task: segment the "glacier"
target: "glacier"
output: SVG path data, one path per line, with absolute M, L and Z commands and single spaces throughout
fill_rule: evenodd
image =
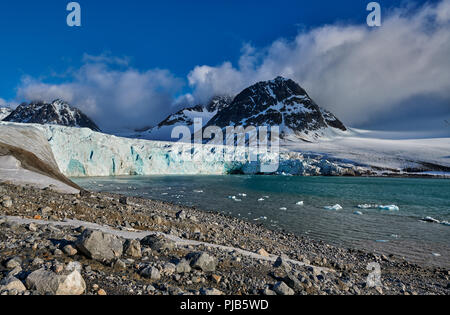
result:
M 32 128 L 37 130 L 47 139 L 60 171 L 68 177 L 91 177 L 145 175 L 215 175 L 238 174 L 260 174 L 261 166 L 279 161 L 279 167 L 273 172 L 279 175 L 283 173 L 302 176 L 317 175 L 342 175 L 352 170 L 356 168 L 350 164 L 332 162 L 325 159 L 308 157 L 300 153 L 290 152 L 269 152 L 259 155 L 257 161 L 250 162 L 247 158 L 249 148 L 238 147 L 226 158 L 220 153 L 226 146 L 177 143 L 124 138 L 96 132 L 86 128 L 76 128 L 52 125 L 28 125 L 0 122 L 1 127 L 10 125 L 16 128 Z

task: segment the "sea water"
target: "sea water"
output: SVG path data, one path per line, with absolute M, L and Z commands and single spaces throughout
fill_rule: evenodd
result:
M 153 176 L 151 177 L 125 177 L 72 179 L 78 184 L 90 190 L 117 193 L 164 201 L 187 206 L 194 206 L 204 210 L 219 212 L 258 224 L 262 224 L 271 229 L 280 229 L 346 248 L 355 248 L 373 252 L 397 255 L 416 263 L 446 267 L 450 267 L 450 226 L 444 224 L 450 221 L 450 179 L 402 178 L 304 177 L 280 176 Z M 428 223 L 420 220 L 429 217 L 443 223 Z

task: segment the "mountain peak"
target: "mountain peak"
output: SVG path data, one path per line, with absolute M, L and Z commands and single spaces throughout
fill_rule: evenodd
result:
M 294 81 L 280 76 L 272 80 L 259 82 L 249 87 L 236 96 L 232 103 L 226 108 L 218 113 L 208 124 L 208 126 L 218 126 L 223 128 L 227 126 L 241 126 L 245 127 L 252 126 L 280 126 L 281 137 L 287 138 L 293 135 L 301 139 L 309 141 L 313 141 L 322 137 L 330 131 L 346 131 L 345 126 L 331 113 L 322 109 L 312 100 L 304 89 Z
M 20 104 L 9 116 L 4 119 L 4 121 L 23 123 L 50 124 L 66 126 L 72 127 L 89 128 L 95 131 L 100 131 L 99 127 L 94 122 L 78 109 L 70 106 L 68 103 L 60 99 L 57 99 L 49 103 L 42 101 L 33 101 L 28 104 L 24 103 Z

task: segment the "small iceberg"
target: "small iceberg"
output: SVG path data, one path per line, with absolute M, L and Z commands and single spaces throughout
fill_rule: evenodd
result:
M 400 211 L 399 207 L 395 205 L 389 205 L 385 206 L 379 206 L 380 211 L 381 210 L 390 211 Z
M 301 206 L 305 205 L 304 204 L 304 201 L 300 201 L 296 203 L 296 205 Z
M 281 209 L 280 207 L 280 210 L 285 211 L 287 211 L 287 208 L 286 207 L 282 207 Z
M 441 224 L 446 226 L 450 226 L 450 222 L 446 221 L 442 221 Z
M 331 210 L 336 211 L 341 210 L 344 208 L 341 205 L 337 204 L 333 206 L 327 206 L 323 208 L 326 210 Z
M 431 254 L 435 257 L 441 257 L 441 254 L 437 253 L 433 253 Z
M 242 197 L 247 197 L 247 194 L 243 193 L 239 193 L 239 196 Z
M 429 216 L 428 216 L 424 218 L 419 221 L 430 223 L 435 223 L 439 224 L 441 223 L 440 221 L 433 218 Z
M 194 190 L 194 193 L 204 193 L 204 191 L 202 190 Z
M 260 198 L 259 200 L 258 198 L 258 202 L 262 202 L 266 200 L 264 198 Z
M 357 215 L 363 215 L 363 213 L 359 211 L 355 211 L 354 214 Z

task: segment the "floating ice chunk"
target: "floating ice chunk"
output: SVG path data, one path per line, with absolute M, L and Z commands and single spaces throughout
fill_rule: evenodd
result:
M 268 196 L 263 196 L 263 198 L 267 199 L 271 198 Z
M 392 234 L 391 237 L 394 238 L 400 238 L 400 236 L 396 234 Z
M 326 210 L 332 210 L 336 211 L 341 210 L 344 208 L 341 205 L 337 204 L 333 206 L 327 206 L 323 208 Z
M 305 205 L 304 204 L 304 201 L 300 201 L 296 203 L 296 205 L 301 206 Z
M 429 216 L 426 217 L 420 220 L 421 221 L 431 223 L 435 223 L 439 224 L 441 223 L 440 221 L 433 218 Z
M 287 208 L 286 207 L 282 207 L 281 209 L 280 207 L 280 210 L 285 211 L 287 211 Z
M 194 193 L 204 193 L 204 191 L 202 190 L 194 190 Z
M 386 240 L 376 240 L 377 243 L 387 243 L 390 241 Z
M 262 202 L 266 200 L 264 198 L 260 198 L 259 200 L 258 198 L 258 202 Z
M 239 193 L 239 196 L 243 197 L 247 197 L 247 194 L 243 193 Z
M 164 193 L 160 194 L 162 195 L 168 195 L 168 193 L 166 192 Z
M 432 253 L 433 256 L 437 257 L 441 257 L 441 254 L 437 253 Z
M 380 211 L 381 210 L 392 211 L 398 211 L 400 210 L 398 206 L 394 205 L 388 205 L 386 206 L 379 206 Z
M 442 221 L 441 224 L 446 226 L 450 226 L 450 222 L 446 221 Z
M 363 215 L 363 213 L 359 211 L 355 211 L 354 214 L 357 215 Z

